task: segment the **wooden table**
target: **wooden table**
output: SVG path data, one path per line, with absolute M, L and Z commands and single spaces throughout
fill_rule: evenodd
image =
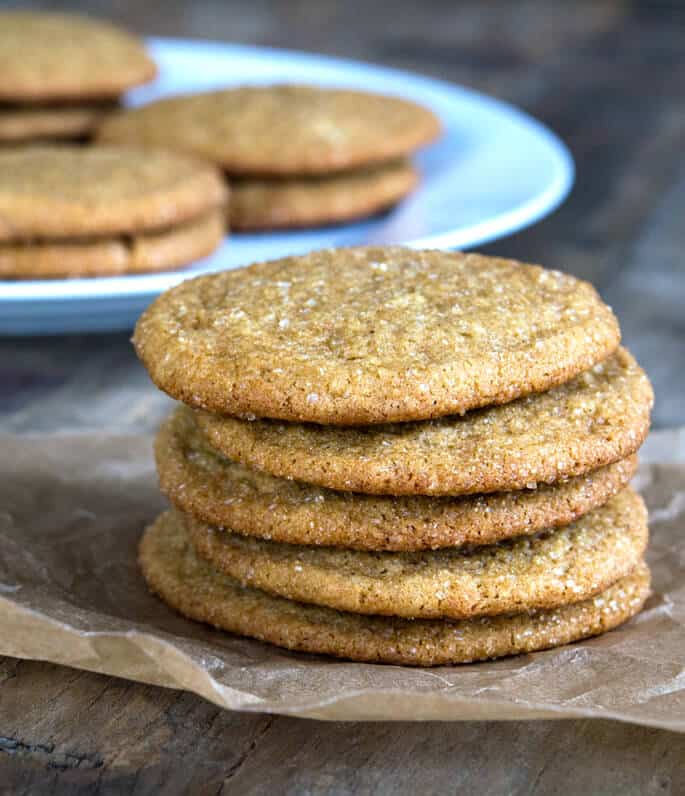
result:
M 685 348 L 685 7 L 678 3 L 601 0 L 575 3 L 394 1 L 341 3 L 330 0 L 227 2 L 132 2 L 82 4 L 95 14 L 115 14 L 118 21 L 144 33 L 199 36 L 328 52 L 401 66 L 475 87 L 518 104 L 544 120 L 569 142 L 579 168 L 575 193 L 561 210 L 535 228 L 485 248 L 489 252 L 555 266 L 593 280 L 621 318 L 625 340 L 648 370 L 657 388 L 656 426 L 684 424 Z M 445 793 L 685 793 L 685 737 L 655 730 L 591 721 L 440 724 L 330 724 L 222 711 L 194 696 L 38 663 L 0 659 L 0 793 Z M 165 399 L 154 391 L 133 355 L 126 334 L 56 339 L 0 340 L 0 429 L 19 431 L 71 429 L 151 430 L 168 407 Z

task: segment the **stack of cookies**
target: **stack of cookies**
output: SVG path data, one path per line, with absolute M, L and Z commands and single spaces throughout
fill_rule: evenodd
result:
M 91 135 L 106 113 L 117 107 L 121 94 L 150 80 L 156 75 L 156 68 L 138 39 L 108 23 L 71 15 L 40 12 L 1 11 L 0 16 L 0 144 L 20 144 L 48 139 L 82 139 Z
M 417 172 L 407 157 L 439 134 L 440 124 L 433 112 L 406 100 L 356 91 L 308 86 L 277 85 L 244 87 L 164 99 L 139 108 L 123 111 L 108 118 L 99 131 L 100 141 L 160 147 L 189 153 L 206 159 L 220 167 L 230 180 L 231 192 L 229 227 L 238 230 L 259 230 L 320 225 L 367 216 L 394 205 L 416 186 Z
M 359 660 L 424 665 L 460 663 L 549 648 L 608 631 L 638 613 L 649 592 L 649 573 L 643 559 L 648 536 L 645 505 L 628 484 L 636 468 L 636 452 L 647 434 L 653 397 L 649 381 L 628 351 L 620 347 L 618 322 L 590 285 L 553 270 L 477 255 L 385 247 L 323 251 L 190 280 L 159 297 L 139 320 L 133 341 L 155 384 L 182 402 L 157 435 L 156 455 L 161 485 L 175 507 L 147 528 L 140 546 L 140 564 L 150 588 L 185 616 L 291 649 Z
M 214 250 L 223 241 L 226 191 L 222 177 L 212 166 L 178 154 L 111 147 L 79 148 L 55 145 L 0 150 L 0 278 L 21 279 L 80 277 L 156 271 L 184 266 Z

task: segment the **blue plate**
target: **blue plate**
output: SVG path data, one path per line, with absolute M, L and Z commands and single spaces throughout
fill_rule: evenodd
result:
M 414 99 L 432 108 L 441 117 L 446 134 L 415 158 L 424 176 L 419 189 L 392 212 L 363 222 L 294 232 L 233 235 L 210 257 L 184 271 L 109 278 L 0 282 L 0 334 L 50 334 L 130 329 L 141 312 L 158 293 L 196 273 L 239 267 L 257 261 L 324 247 L 372 243 L 401 243 L 415 247 L 468 248 L 504 236 L 531 224 L 553 210 L 565 198 L 573 182 L 573 160 L 563 143 L 542 124 L 511 106 L 462 87 L 392 69 L 321 56 L 265 48 L 155 38 L 148 43 L 161 71 L 157 82 L 131 93 L 129 103 L 137 105 L 165 95 L 246 83 L 300 82 L 359 88 Z

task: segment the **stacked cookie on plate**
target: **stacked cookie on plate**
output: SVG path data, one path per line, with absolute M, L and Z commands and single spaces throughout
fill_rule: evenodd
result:
M 432 112 L 407 100 L 357 91 L 310 86 L 276 85 L 235 88 L 165 99 L 111 116 L 100 130 L 100 141 L 162 147 L 203 157 L 223 169 L 230 182 L 229 227 L 239 230 L 257 230 L 314 226 L 367 216 L 396 204 L 416 186 L 418 172 L 407 158 L 418 148 L 434 139 L 440 131 L 440 122 Z
M 48 139 L 83 139 L 92 134 L 106 113 L 116 108 L 123 93 L 152 79 L 156 73 L 156 67 L 139 40 L 111 24 L 73 15 L 41 12 L 0 11 L 0 144 L 20 144 Z
M 652 393 L 648 380 L 629 352 L 620 347 L 618 322 L 590 285 L 553 270 L 483 256 L 396 248 L 361 248 L 323 251 L 187 281 L 158 298 L 139 321 L 133 341 L 155 384 L 186 404 L 175 411 L 157 435 L 156 456 L 161 485 L 175 506 L 147 528 L 140 546 L 140 563 L 150 588 L 186 616 L 288 648 L 360 660 L 425 665 L 457 663 L 549 648 L 609 630 L 638 612 L 649 592 L 649 574 L 643 559 L 647 538 L 646 507 L 628 484 L 636 468 L 636 452 L 648 432 Z
M 209 165 L 178 154 L 129 148 L 98 147 L 34 146 L 0 151 L 0 278 L 25 279 L 96 276 L 155 271 L 180 267 L 212 252 L 223 240 L 226 191 L 221 175 Z

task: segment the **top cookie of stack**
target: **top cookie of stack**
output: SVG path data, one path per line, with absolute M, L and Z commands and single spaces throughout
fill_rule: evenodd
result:
M 618 322 L 590 285 L 558 272 L 480 255 L 388 248 L 326 250 L 188 281 L 162 295 L 140 319 L 135 336 L 136 347 L 156 384 L 171 395 L 197 408 L 232 415 L 340 425 L 371 424 L 436 418 L 507 401 L 562 384 L 613 354 L 620 340 Z
M 1 11 L 0 16 L 0 143 L 20 143 L 42 139 L 79 139 L 92 133 L 106 112 L 112 109 L 125 91 L 149 81 L 156 75 L 156 68 L 138 39 L 110 24 L 73 15 L 41 12 Z
M 277 85 L 242 87 L 160 100 L 110 117 L 100 130 L 100 140 L 111 143 L 154 145 L 201 156 L 222 168 L 231 180 L 230 227 L 238 229 L 257 229 L 309 226 L 367 215 L 396 203 L 415 186 L 417 175 L 407 158 L 413 151 L 437 137 L 441 124 L 432 112 L 407 100 L 355 91 L 311 86 Z
M 145 532 L 140 561 L 150 587 L 185 615 L 287 647 L 359 659 L 429 665 L 461 662 L 554 646 L 608 630 L 638 612 L 648 593 L 649 574 L 642 560 L 647 540 L 646 512 L 640 498 L 626 486 L 636 468 L 635 454 L 648 432 L 652 395 L 649 382 L 631 355 L 620 347 L 617 320 L 589 284 L 556 272 L 499 258 L 389 247 L 323 251 L 191 280 L 156 299 L 138 322 L 133 342 L 156 384 L 194 409 L 178 409 L 160 430 L 155 449 L 161 485 L 177 510 L 161 517 Z

